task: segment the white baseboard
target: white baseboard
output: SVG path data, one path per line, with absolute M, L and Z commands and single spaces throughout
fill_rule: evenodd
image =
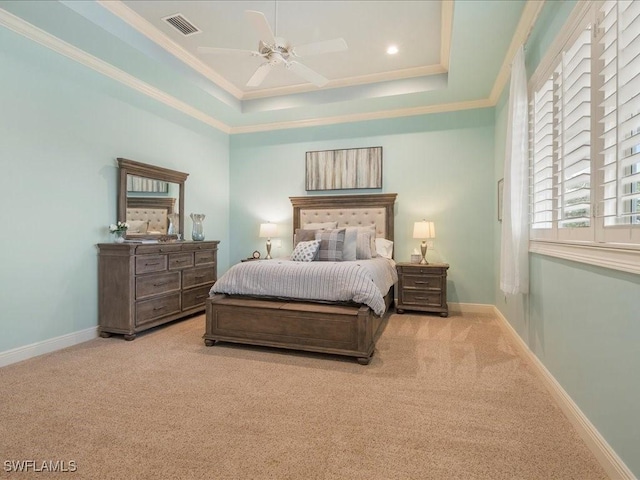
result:
M 494 313 L 501 323 L 503 328 L 513 339 L 517 347 L 528 361 L 554 398 L 559 406 L 605 470 L 610 478 L 618 480 L 636 480 L 635 476 L 603 437 L 544 365 L 532 351 L 503 315 L 498 308 L 494 306 Z
M 475 313 L 494 314 L 495 305 L 485 304 L 459 303 L 453 302 L 449 302 L 448 305 L 451 313 Z
M 74 332 L 50 339 L 24 346 L 2 352 L 0 352 L 0 367 L 6 366 L 21 361 L 75 345 L 98 337 L 98 327 L 92 327 L 87 329 Z

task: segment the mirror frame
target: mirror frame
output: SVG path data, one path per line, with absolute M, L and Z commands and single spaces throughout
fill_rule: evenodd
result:
M 118 218 L 126 222 L 127 198 L 127 175 L 133 175 L 179 184 L 178 210 L 179 218 L 179 233 L 184 236 L 184 210 L 185 182 L 189 174 L 169 169 L 155 166 L 123 158 L 117 158 L 119 169 L 119 184 L 117 209 L 118 213 Z M 177 238 L 177 235 L 164 235 L 151 234 L 143 236 L 128 237 L 126 238 L 157 239 L 162 237 Z

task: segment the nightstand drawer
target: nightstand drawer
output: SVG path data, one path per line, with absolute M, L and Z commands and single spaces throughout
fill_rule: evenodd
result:
M 442 276 L 424 275 L 420 276 L 416 275 L 408 275 L 406 274 L 402 276 L 402 282 L 403 288 L 410 287 L 408 288 L 427 289 L 442 289 Z
M 441 307 L 442 303 L 442 292 L 434 291 L 436 292 L 420 290 L 402 290 L 401 295 L 401 303 L 408 305 L 433 306 Z

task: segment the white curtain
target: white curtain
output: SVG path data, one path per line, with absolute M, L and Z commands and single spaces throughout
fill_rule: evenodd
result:
M 528 113 L 527 82 L 523 48 L 521 45 L 512 62 L 508 114 L 508 119 L 504 171 L 503 207 L 501 241 L 500 276 L 500 289 L 506 294 L 528 293 L 529 286 L 528 251 L 529 236 L 528 205 L 529 162 L 528 157 Z

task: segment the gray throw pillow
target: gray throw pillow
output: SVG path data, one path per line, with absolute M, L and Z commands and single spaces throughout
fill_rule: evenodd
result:
M 343 251 L 345 235 L 345 228 L 325 231 L 320 231 L 316 233 L 316 239 L 321 241 L 317 259 L 320 261 L 343 261 Z

